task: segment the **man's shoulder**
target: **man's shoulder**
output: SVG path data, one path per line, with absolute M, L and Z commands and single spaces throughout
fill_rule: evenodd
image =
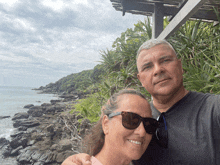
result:
M 193 91 L 190 91 L 191 98 L 192 97 L 196 98 L 200 99 L 198 98 L 211 99 L 215 99 L 213 100 L 217 99 L 220 99 L 220 95 L 217 95 L 209 93 L 205 93 Z

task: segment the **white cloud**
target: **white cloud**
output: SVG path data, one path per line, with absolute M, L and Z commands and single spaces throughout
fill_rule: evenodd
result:
M 0 58 L 1 62 L 5 62 L 5 61 L 10 62 L 23 63 L 27 63 L 32 61 L 27 57 L 24 57 L 18 56 L 11 54 L 10 57 L 7 53 L 7 55 L 1 55 L 0 53 Z M 6 54 L 5 52 L 4 54 Z
M 10 7 L 16 4 L 19 0 L 0 0 L 0 2 L 1 4 L 10 6 Z
M 14 26 L 16 29 L 25 30 L 29 30 L 33 32 L 35 31 L 35 29 L 32 25 L 32 23 L 27 20 L 21 18 L 17 18 L 13 20 L 12 21 L 12 22 Z
M 42 4 L 43 5 L 57 12 L 58 12 L 62 11 L 65 7 L 66 4 L 61 0 L 44 0 L 41 2 Z
M 54 82 L 63 77 L 69 74 L 79 72 L 86 69 L 92 69 L 100 60 L 100 50 L 110 49 L 114 40 L 123 32 L 128 28 L 130 28 L 139 20 L 145 17 L 126 14 L 123 18 L 121 12 L 115 11 L 111 4 L 110 0 L 105 1 L 101 0 L 41 0 L 35 1 L 21 0 L 19 1 L 10 1 L 11 3 L 3 5 L 0 4 L 0 12 L 1 17 L 0 22 L 0 70 L 2 71 L 4 67 L 4 78 L 1 77 L 2 72 L 0 73 L 0 79 L 7 79 L 7 74 L 13 81 L 13 76 L 18 76 L 21 80 L 23 76 L 26 81 L 30 75 L 29 84 L 40 84 L 37 86 L 45 85 L 46 82 L 50 83 L 52 81 Z M 17 83 L 23 82 L 22 80 Z M 2 84 L 0 80 L 0 85 Z
M 33 23 L 24 18 L 20 18 L 14 15 L 5 14 L 2 12 L 0 12 L 0 13 L 2 16 L 0 21 L 0 25 L 6 26 L 7 27 L 11 29 L 25 31 L 29 30 L 27 31 L 35 32 L 35 30 L 36 30 L 32 24 Z

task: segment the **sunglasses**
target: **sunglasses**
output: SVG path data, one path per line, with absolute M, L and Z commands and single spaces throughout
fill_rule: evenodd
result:
M 157 130 L 156 131 L 157 143 L 161 146 L 165 148 L 168 148 L 168 133 L 167 126 L 164 114 L 162 112 L 158 120 L 159 124 L 159 126 Z
M 126 128 L 132 130 L 137 128 L 143 120 L 143 124 L 145 129 L 148 134 L 154 134 L 159 126 L 159 124 L 157 120 L 152 118 L 144 118 L 137 114 L 132 112 L 127 112 L 123 111 L 121 112 L 117 112 L 109 114 L 108 117 L 111 118 L 115 116 L 122 115 L 122 125 Z

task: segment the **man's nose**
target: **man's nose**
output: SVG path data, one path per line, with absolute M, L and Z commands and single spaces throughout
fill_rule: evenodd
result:
M 162 73 L 164 73 L 164 69 L 161 65 L 157 64 L 155 64 L 154 67 L 154 76 L 158 76 Z

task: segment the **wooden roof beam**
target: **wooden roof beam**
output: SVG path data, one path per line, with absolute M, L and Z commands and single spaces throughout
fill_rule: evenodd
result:
M 207 0 L 189 0 L 176 15 L 163 31 L 161 33 L 157 38 L 160 39 L 166 39 L 176 31 L 182 25 L 202 6 Z

